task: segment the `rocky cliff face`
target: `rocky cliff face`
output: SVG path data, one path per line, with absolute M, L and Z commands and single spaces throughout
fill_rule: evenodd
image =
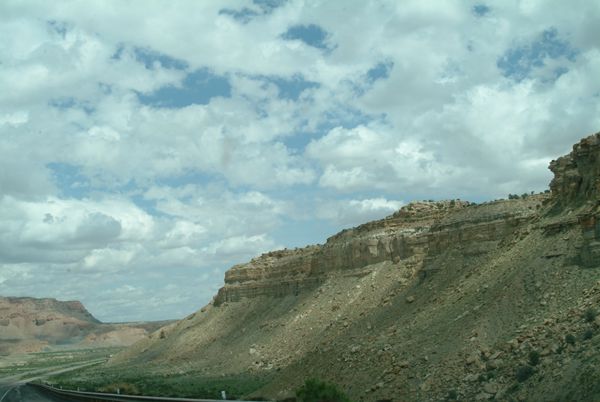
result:
M 149 332 L 158 329 L 163 323 L 157 325 L 141 324 L 104 324 L 99 321 L 78 301 L 60 301 L 48 298 L 40 299 L 25 297 L 0 297 L 0 354 L 5 354 L 21 352 L 34 352 L 57 345 L 106 346 L 125 346 L 130 345 L 147 336 Z
M 592 201 L 600 199 L 600 132 L 582 140 L 578 143 L 574 145 L 571 153 L 552 161 L 549 168 L 554 174 L 554 178 L 550 184 L 554 199 L 558 206 L 563 207 L 571 206 L 572 207 L 587 201 Z
M 225 286 L 219 290 L 214 302 L 217 306 L 228 301 L 238 301 L 245 297 L 268 296 L 286 296 L 319 286 L 331 273 L 359 276 L 368 275 L 370 266 L 387 261 L 402 267 L 406 279 L 439 269 L 439 264 L 432 263 L 435 257 L 449 250 L 459 248 L 464 255 L 476 255 L 486 253 L 511 236 L 534 217 L 546 195 L 536 195 L 520 201 L 502 201 L 478 205 L 458 200 L 435 202 L 417 202 L 409 204 L 393 215 L 381 220 L 368 223 L 342 232 L 328 239 L 324 245 L 311 246 L 300 249 L 269 252 L 247 263 L 234 266 L 225 275 Z
M 570 154 L 550 163 L 555 175 L 550 192 L 515 200 L 501 200 L 477 205 L 460 201 L 422 202 L 409 204 L 390 217 L 346 230 L 328 239 L 324 245 L 271 252 L 230 269 L 213 303 L 115 357 L 99 376 L 109 373 L 119 378 L 135 369 L 153 377 L 178 376 L 233 378 L 238 375 L 253 375 L 260 387 L 248 396 L 284 399 L 290 397 L 304 379 L 314 377 L 335 382 L 356 401 L 399 400 L 600 400 L 600 323 L 595 315 L 600 295 L 600 133 L 576 143 Z M 538 362 L 529 360 L 538 353 Z
M 571 153 L 551 162 L 550 169 L 555 175 L 550 185 L 556 210 L 573 210 L 578 209 L 577 214 L 573 215 L 571 219 L 562 224 L 566 226 L 570 224 L 579 226 L 582 232 L 583 240 L 578 257 L 581 264 L 588 267 L 600 266 L 600 132 L 582 140 L 574 145 Z

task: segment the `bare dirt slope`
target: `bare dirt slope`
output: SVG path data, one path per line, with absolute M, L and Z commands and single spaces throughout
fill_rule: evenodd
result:
M 148 374 L 171 376 L 193 371 L 209 376 L 246 373 L 269 377 L 269 382 L 252 395 L 283 399 L 290 396 L 305 378 L 316 377 L 337 383 L 355 400 L 490 400 L 600 400 L 600 321 L 595 314 L 600 299 L 600 132 L 575 145 L 571 154 L 550 163 L 555 176 L 548 193 L 476 205 L 460 201 L 412 203 L 384 220 L 371 222 L 333 236 L 323 245 L 271 252 L 232 268 L 226 273 L 225 284 L 211 304 L 183 320 L 165 328 L 113 358 L 106 370 L 136 370 Z
M 39 299 L 27 297 L 0 297 L 0 354 L 23 353 L 35 352 L 56 346 L 74 346 L 89 347 L 112 346 L 128 346 L 148 336 L 148 334 L 169 322 L 153 323 L 109 324 L 102 323 L 92 316 L 79 301 L 59 301 L 55 299 Z

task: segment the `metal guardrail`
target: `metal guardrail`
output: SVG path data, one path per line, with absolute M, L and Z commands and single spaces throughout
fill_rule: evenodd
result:
M 207 399 L 171 398 L 169 397 L 161 397 L 143 396 L 116 394 L 92 392 L 88 392 L 69 390 L 64 390 L 42 384 L 34 383 L 27 384 L 33 386 L 45 393 L 61 397 L 61 398 L 76 402 L 129 402 L 133 401 L 144 402 L 219 402 L 219 400 Z M 252 402 L 250 401 L 234 401 L 237 402 Z

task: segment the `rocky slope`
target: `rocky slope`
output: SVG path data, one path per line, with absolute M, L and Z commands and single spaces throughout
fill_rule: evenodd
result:
M 87 347 L 108 346 L 128 346 L 148 336 L 148 334 L 166 323 L 104 324 L 93 317 L 79 301 L 59 301 L 55 299 L 40 299 L 24 297 L 0 297 L 0 354 L 35 352 L 55 346 L 83 346 Z
M 134 369 L 154 375 L 173 376 L 189 373 L 200 376 L 224 376 L 250 372 L 269 381 L 252 395 L 284 399 L 307 377 L 317 377 L 337 383 L 355 400 L 488 400 L 600 400 L 600 324 L 594 314 L 600 298 L 600 132 L 577 143 L 570 154 L 549 164 L 555 176 L 547 194 L 532 195 L 523 199 L 494 201 L 478 205 L 456 200 L 452 201 L 412 203 L 386 219 L 371 222 L 333 236 L 325 244 L 293 250 L 273 251 L 227 271 L 224 286 L 208 306 L 142 341 L 114 358 L 104 370 L 115 372 Z

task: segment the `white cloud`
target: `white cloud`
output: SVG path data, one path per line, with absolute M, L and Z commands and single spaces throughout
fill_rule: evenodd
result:
M 319 207 L 317 213 L 322 219 L 326 219 L 340 226 L 355 226 L 370 221 L 383 218 L 397 211 L 404 205 L 404 201 L 389 200 L 381 197 L 377 198 L 344 200 L 332 202 L 323 202 Z
M 443 167 L 438 164 L 432 153 L 414 139 L 396 136 L 391 132 L 389 127 L 371 127 L 359 126 L 352 129 L 334 128 L 326 135 L 318 140 L 311 142 L 307 147 L 307 155 L 319 161 L 325 168 L 319 182 L 323 187 L 330 187 L 343 191 L 377 189 L 391 191 L 399 186 L 403 186 L 404 191 L 414 191 L 415 186 L 431 186 L 436 183 L 439 177 L 445 174 Z
M 168 8 L 162 3 L 3 1 L 0 9 L 0 293 L 84 298 L 105 317 L 163 316 L 185 310 L 186 300 L 209 300 L 222 278 L 222 270 L 270 248 L 285 246 L 302 223 L 316 228 L 351 225 L 385 216 L 412 198 L 474 198 L 480 200 L 545 188 L 550 178 L 545 166 L 549 160 L 568 151 L 572 143 L 600 127 L 600 91 L 599 6 L 590 1 L 494 3 L 487 14 L 478 17 L 471 9 L 475 2 L 397 1 L 372 2 L 352 1 L 342 8 L 332 2 L 287 1 L 280 7 L 242 23 L 220 9 L 260 8 L 247 0 L 221 2 L 192 2 Z M 156 107 L 140 102 L 139 94 L 150 96 L 159 88 L 184 89 L 186 75 L 199 69 L 213 73 L 230 83 L 230 95 L 182 107 Z M 543 33 L 556 32 L 555 44 L 568 44 L 576 56 L 542 54 L 520 81 L 504 74 L 497 61 L 513 48 L 530 52 Z M 282 36 L 290 26 L 317 24 L 327 33 L 328 52 Z M 178 287 L 179 298 L 165 298 L 164 309 L 157 294 L 168 293 L 167 284 Z M 156 307 L 152 312 L 134 306 L 140 297 Z M 381 62 L 387 69 L 376 78 L 372 69 Z M 301 78 L 314 83 L 300 94 Z M 309 239 L 322 239 L 333 233 L 313 233 Z M 36 284 L 43 279 L 56 285 L 45 289 Z M 99 289 L 88 296 L 92 281 Z M 210 91 L 209 85 L 194 90 Z
M 17 111 L 10 113 L 5 113 L 4 115 L 0 115 L 0 125 L 4 125 L 18 126 L 27 123 L 29 119 L 29 113 L 26 111 Z
M 51 197 L 43 201 L 22 201 L 5 195 L 0 201 L 0 227 L 3 234 L 0 238 L 0 261 L 7 261 L 23 263 L 29 262 L 52 261 L 58 263 L 70 263 L 82 260 L 91 251 L 108 247 L 112 244 L 127 241 L 139 241 L 148 237 L 148 233 L 152 231 L 152 218 L 126 201 L 110 200 L 99 202 L 88 200 L 65 200 Z

